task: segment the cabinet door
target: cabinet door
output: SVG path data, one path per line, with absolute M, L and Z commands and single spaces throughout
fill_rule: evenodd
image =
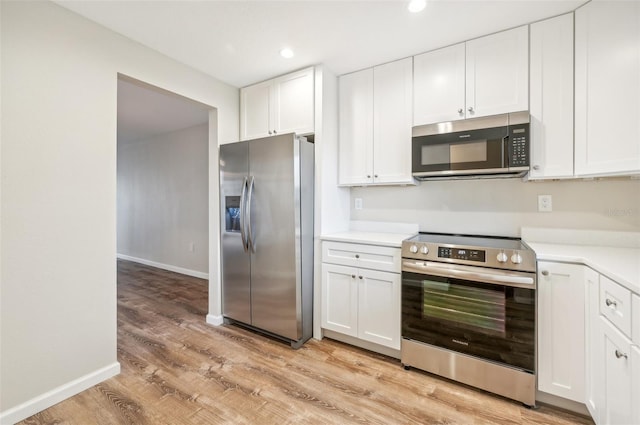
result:
M 322 264 L 322 309 L 321 320 L 323 328 L 331 330 L 355 337 L 359 336 L 357 327 L 358 323 L 357 317 L 358 311 L 358 286 L 356 281 L 357 269 L 343 266 L 328 264 Z
M 346 185 L 373 183 L 373 68 L 341 76 L 339 82 L 339 184 Z
M 591 175 L 626 174 L 640 171 L 640 1 L 593 1 L 575 11 L 575 87 L 575 170 L 577 175 Z
M 241 140 L 247 140 L 266 136 L 270 135 L 271 127 L 270 121 L 271 101 L 271 82 L 268 81 L 241 89 L 241 112 L 240 120 L 241 127 L 240 136 Z
M 632 333 L 632 340 L 635 345 L 640 345 L 640 297 L 632 293 L 632 323 L 631 327 Z
M 538 390 L 579 402 L 584 404 L 585 390 L 585 346 L 584 342 L 585 334 L 585 290 L 583 266 L 546 262 L 538 262 L 538 287 Z
M 359 269 L 358 274 L 358 338 L 399 350 L 400 346 L 400 274 Z
M 280 134 L 293 132 L 300 135 L 314 133 L 314 68 L 309 68 L 304 70 L 283 76 L 278 78 L 273 81 L 273 96 L 274 100 L 273 115 L 273 130 Z
M 511 112 L 528 110 L 528 25 L 466 42 L 466 117 L 470 118 Z
M 574 95 L 573 90 L 573 12 L 558 17 L 532 24 L 530 28 L 530 80 L 531 160 L 532 168 L 529 174 L 530 178 L 535 179 L 573 177 L 573 112 Z
M 632 418 L 630 423 L 636 424 L 640 424 L 640 355 L 640 346 L 633 346 L 631 350 L 632 384 L 632 393 L 633 407 Z
M 632 405 L 637 404 L 638 400 L 632 400 L 632 354 L 630 341 L 621 333 L 605 318 L 601 316 L 601 323 L 603 331 L 604 347 L 604 385 L 605 398 L 601 418 L 601 423 L 612 425 L 625 425 L 632 424 Z
M 374 123 L 373 161 L 374 183 L 412 183 L 411 165 L 412 91 L 412 57 L 374 67 Z
M 420 125 L 461 119 L 465 118 L 465 43 L 456 45 L 415 56 L 414 61 L 414 84 L 413 88 L 414 98 L 413 125 Z
M 586 368 L 585 379 L 585 403 L 595 423 L 600 423 L 599 416 L 599 409 L 602 405 L 604 382 L 603 368 L 604 362 L 604 349 L 601 334 L 599 303 L 599 284 L 600 274 L 589 268 L 585 268 L 586 301 L 585 306 L 585 364 Z

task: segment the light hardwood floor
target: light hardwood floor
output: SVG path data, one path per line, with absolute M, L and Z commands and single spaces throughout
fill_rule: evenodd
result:
M 397 360 L 326 339 L 322 341 L 311 340 L 296 352 L 287 345 L 235 326 L 212 327 L 204 322 L 208 302 L 206 281 L 125 261 L 118 261 L 118 359 L 122 367 L 121 374 L 25 420 L 22 424 L 257 424 L 543 424 L 592 424 L 590 420 L 547 407 L 531 410 L 511 401 L 415 370 L 405 371 Z

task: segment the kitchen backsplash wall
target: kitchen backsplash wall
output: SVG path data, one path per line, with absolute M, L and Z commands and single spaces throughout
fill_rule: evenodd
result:
M 640 180 L 620 179 L 554 181 L 550 182 L 523 182 L 517 179 L 438 181 L 423 182 L 415 186 L 405 186 L 355 187 L 351 189 L 351 220 L 362 220 L 418 223 L 421 231 L 448 232 L 495 235 L 520 236 L 520 227 L 541 227 L 633 231 L 640 231 Z M 552 195 L 552 212 L 538 212 L 538 195 Z M 360 211 L 354 208 L 355 198 L 362 198 L 363 207 Z

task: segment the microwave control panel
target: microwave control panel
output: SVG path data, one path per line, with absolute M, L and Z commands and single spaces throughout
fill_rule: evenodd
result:
M 511 126 L 509 129 L 510 134 L 509 143 L 509 167 L 517 167 L 528 166 L 530 165 L 529 158 L 529 127 L 528 123 L 523 125 Z

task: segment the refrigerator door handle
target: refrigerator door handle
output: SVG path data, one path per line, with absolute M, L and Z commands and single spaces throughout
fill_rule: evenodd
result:
M 245 229 L 246 225 L 245 226 L 246 220 L 246 198 L 248 182 L 246 175 L 243 180 L 242 187 L 241 197 L 240 202 L 240 224 L 241 238 L 243 246 L 244 252 L 248 252 L 249 247 Z
M 248 186 L 248 193 L 246 203 L 246 210 L 247 232 L 247 242 L 248 246 L 252 253 L 255 253 L 255 247 L 253 239 L 252 223 L 251 218 L 251 209 L 253 193 L 254 183 L 254 176 L 250 176 Z

